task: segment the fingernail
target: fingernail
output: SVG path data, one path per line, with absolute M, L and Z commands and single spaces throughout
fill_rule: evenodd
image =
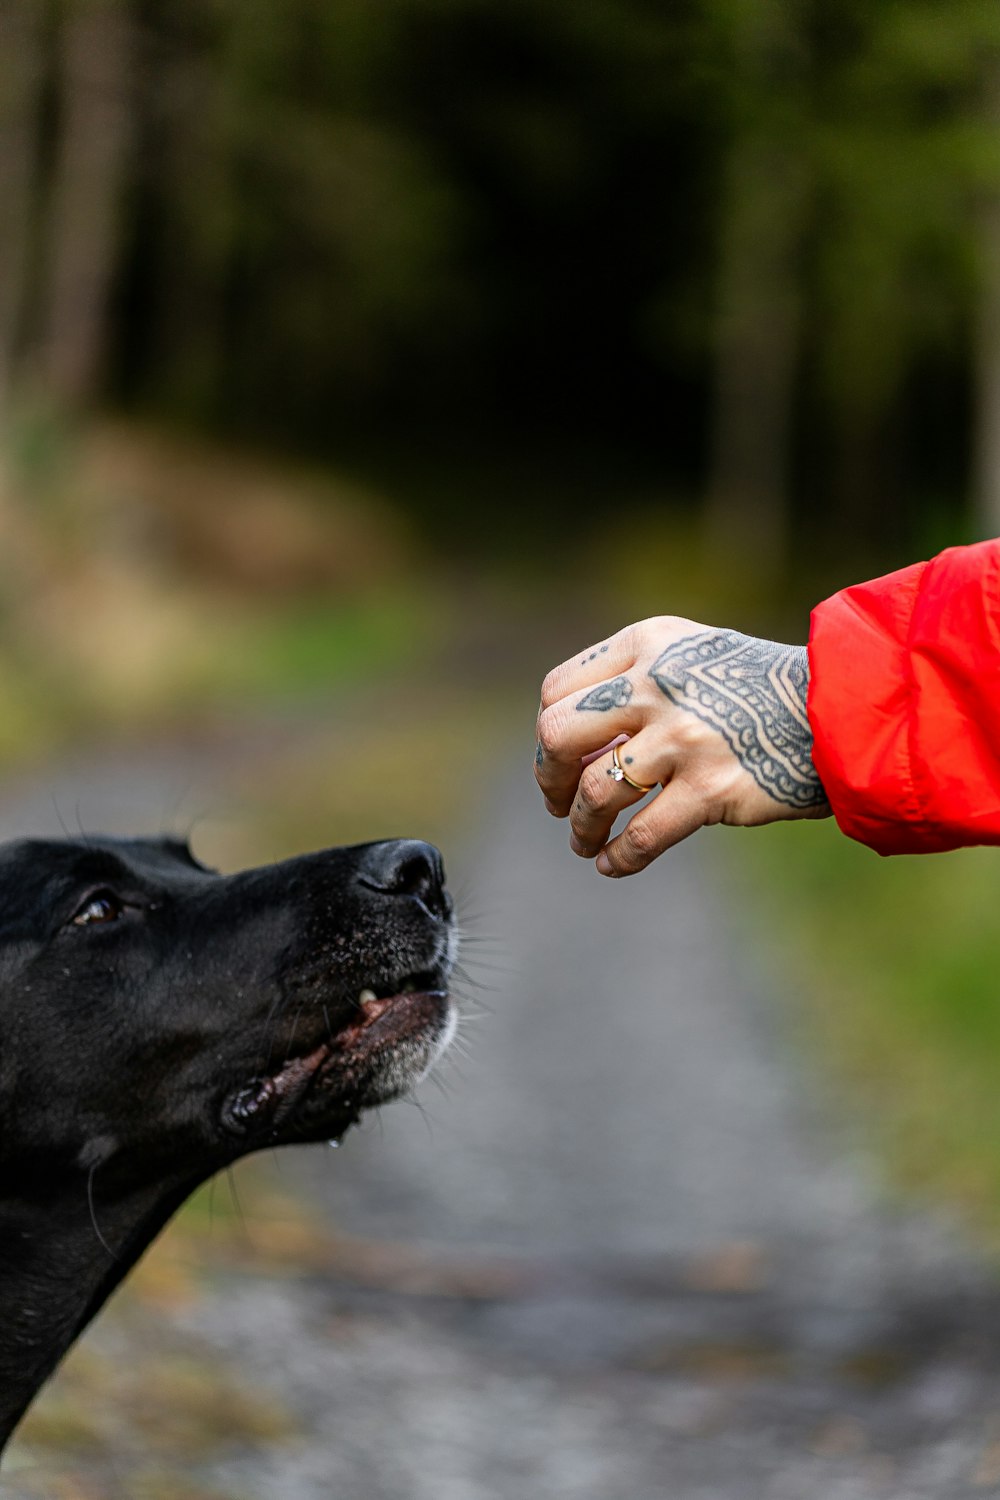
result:
M 558 811 L 555 805 L 546 797 L 544 800 L 544 804 L 547 811 L 554 816 L 559 816 Z
M 581 842 L 575 835 L 571 835 L 569 840 L 571 851 L 581 857 L 593 857 L 594 850 L 593 846 L 587 845 Z
M 603 850 L 596 860 L 596 868 L 600 874 L 607 876 L 613 876 L 613 871 L 609 856 Z

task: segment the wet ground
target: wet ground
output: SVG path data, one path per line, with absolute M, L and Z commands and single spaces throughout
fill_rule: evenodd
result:
M 862 1143 L 789 1039 L 797 998 L 785 992 L 779 937 L 754 933 L 729 854 L 733 832 L 705 834 L 633 882 L 605 883 L 566 852 L 564 830 L 545 817 L 528 774 L 495 780 L 484 766 L 479 819 L 448 859 L 468 914 L 471 1015 L 462 1048 L 420 1092 L 421 1107 L 394 1105 L 340 1148 L 300 1150 L 254 1168 L 243 1251 L 225 1238 L 196 1269 L 165 1256 L 96 1324 L 13 1453 L 3 1497 L 128 1500 L 523 1500 L 955 1500 L 1000 1493 L 1000 1285 L 933 1213 L 888 1208 Z M 79 810 L 88 827 L 160 824 L 179 788 L 201 780 L 203 800 L 222 770 L 174 754 L 162 762 L 106 759 L 10 790 L 0 832 L 54 825 L 53 804 Z M 66 1417 L 83 1388 L 97 1392 L 86 1422 Z

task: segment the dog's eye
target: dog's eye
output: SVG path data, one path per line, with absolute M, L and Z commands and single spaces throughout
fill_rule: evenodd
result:
M 81 926 L 115 921 L 123 912 L 123 905 L 112 892 L 100 892 L 88 898 L 86 902 L 77 912 L 72 919 L 73 924 Z

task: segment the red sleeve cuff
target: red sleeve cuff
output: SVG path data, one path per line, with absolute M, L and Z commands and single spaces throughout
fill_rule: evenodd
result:
M 947 550 L 934 560 L 843 591 L 814 609 L 810 639 L 810 719 L 814 735 L 814 762 L 841 830 L 883 854 L 944 850 L 974 843 L 1000 843 L 1000 541 Z
M 812 613 L 809 646 L 810 667 L 809 714 L 814 737 L 813 761 L 842 832 L 882 853 L 898 852 L 901 829 L 919 821 L 919 807 L 910 777 L 906 710 L 909 682 L 906 642 L 909 621 L 925 564 L 915 565 L 879 581 L 878 590 L 867 584 L 846 589 L 817 607 Z

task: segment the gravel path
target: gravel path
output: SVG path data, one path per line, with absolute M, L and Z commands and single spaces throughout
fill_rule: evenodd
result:
M 31 1468 L 11 1471 L 4 1497 L 224 1496 L 240 1500 L 916 1500 L 1000 1494 L 1000 1288 L 931 1215 L 890 1212 L 849 1129 L 832 1125 L 787 1037 L 778 956 L 751 943 L 734 900 L 725 831 L 701 837 L 634 882 L 603 883 L 565 851 L 564 830 L 545 819 L 527 776 L 494 786 L 476 829 L 449 862 L 487 943 L 467 946 L 468 969 L 491 986 L 466 1032 L 468 1055 L 444 1064 L 441 1092 L 425 1084 L 422 1111 L 398 1104 L 349 1138 L 336 1156 L 324 1148 L 285 1153 L 272 1170 L 330 1227 L 326 1251 L 297 1273 L 266 1277 L 252 1269 L 214 1276 L 200 1295 L 162 1313 L 164 1348 L 233 1372 L 243 1388 L 288 1416 L 287 1429 L 271 1440 L 173 1454 L 154 1485 L 80 1460 L 74 1490 Z M 70 768 L 66 784 L 85 787 L 88 826 L 156 823 L 197 770 L 172 758 L 159 765 Z M 49 783 L 17 787 L 0 810 L 0 833 L 53 824 L 52 790 L 64 811 L 75 799 Z M 100 1321 L 87 1342 L 127 1366 L 134 1330 L 114 1316 Z

